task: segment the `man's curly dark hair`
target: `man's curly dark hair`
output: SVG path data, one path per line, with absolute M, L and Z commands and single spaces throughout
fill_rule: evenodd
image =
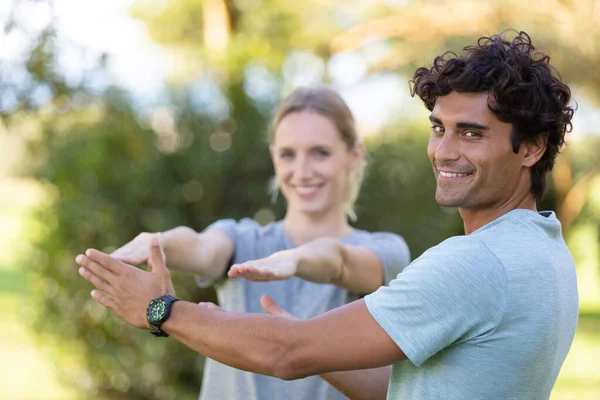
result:
M 531 169 L 531 192 L 535 199 L 541 198 L 546 189 L 545 173 L 552 169 L 557 155 L 565 140 L 565 134 L 572 129 L 571 120 L 575 109 L 570 106 L 571 93 L 568 86 L 562 82 L 556 71 L 549 65 L 550 57 L 544 53 L 536 52 L 527 33 L 520 31 L 512 41 L 505 40 L 506 32 L 489 37 L 481 37 L 475 46 L 466 46 L 460 56 L 451 52 L 447 52 L 435 58 L 430 69 L 423 67 L 416 70 L 411 81 L 411 95 L 417 94 L 428 109 L 432 110 L 438 97 L 447 95 L 454 91 L 459 92 L 474 93 L 485 92 L 489 93 L 488 106 L 499 120 L 513 125 L 511 140 L 514 153 L 518 152 L 522 141 L 534 142 L 540 139 L 546 140 L 548 146 L 543 156 Z

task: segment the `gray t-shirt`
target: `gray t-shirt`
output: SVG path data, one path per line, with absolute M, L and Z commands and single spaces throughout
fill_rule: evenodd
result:
M 373 317 L 409 358 L 393 365 L 387 399 L 520 399 L 535 400 L 548 398 L 573 339 L 578 319 L 578 296 L 574 261 L 562 237 L 560 224 L 553 212 L 536 213 L 518 208 L 506 214 L 469 235 L 451 238 L 430 249 L 412 263 L 389 285 L 366 297 L 365 302 Z
M 216 285 L 217 295 L 221 307 L 229 311 L 253 313 L 264 313 L 258 301 L 263 294 L 270 295 L 284 309 L 301 319 L 308 319 L 357 299 L 358 295 L 331 284 L 318 284 L 293 277 L 287 280 L 266 282 L 253 282 L 242 279 L 228 279 Z M 320 378 L 315 376 L 291 381 L 286 381 L 271 377 L 238 370 L 207 358 L 200 397 L 201 400 L 264 400 L 272 399 L 299 400 L 326 400 L 345 399 L 343 395 Z M 234 244 L 234 263 L 238 263 L 266 257 L 278 251 L 289 249 L 294 247 L 284 228 L 282 220 L 263 227 L 252 219 L 244 219 L 239 222 L 229 219 L 217 221 L 206 229 L 218 229 L 227 234 Z M 355 229 L 352 233 L 340 239 L 345 244 L 367 247 L 379 256 L 383 268 L 384 280 L 386 284 L 397 276 L 410 262 L 409 250 L 404 240 L 398 235 L 391 233 L 371 233 Z M 199 286 L 206 286 L 212 282 L 198 281 Z

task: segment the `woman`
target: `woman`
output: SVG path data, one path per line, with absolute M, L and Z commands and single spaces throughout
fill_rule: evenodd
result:
M 143 233 L 113 253 L 125 262 L 137 265 L 147 260 L 150 241 L 159 236 L 169 267 L 189 271 L 199 276 L 198 285 L 206 286 L 223 277 L 247 279 L 228 279 L 216 287 L 220 306 L 226 310 L 242 312 L 262 312 L 259 300 L 263 294 L 269 295 L 283 308 L 301 319 L 313 317 L 374 291 L 394 278 L 411 260 L 405 241 L 400 236 L 390 233 L 371 233 L 355 229 L 347 221 L 355 218 L 353 206 L 359 192 L 365 166 L 364 148 L 357 136 L 351 112 L 340 96 L 327 86 L 297 89 L 283 101 L 273 122 L 270 140 L 270 151 L 275 171 L 275 177 L 271 186 L 274 193 L 281 192 L 288 203 L 284 219 L 263 227 L 252 219 L 244 219 L 239 222 L 229 219 L 216 221 L 199 234 L 190 228 L 181 227 L 162 233 Z M 200 400 L 239 399 L 340 399 L 344 396 L 318 377 L 287 381 L 237 370 L 208 359 L 206 363 Z M 247 262 L 271 256 L 269 262 Z

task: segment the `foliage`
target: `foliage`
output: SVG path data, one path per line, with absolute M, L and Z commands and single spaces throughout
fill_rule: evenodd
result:
M 90 286 L 78 276 L 74 257 L 90 246 L 109 251 L 143 231 L 161 231 L 183 224 L 199 230 L 218 218 L 255 216 L 263 222 L 283 217 L 284 203 L 270 204 L 266 187 L 272 171 L 266 144 L 269 117 L 281 94 L 293 84 L 294 66 L 288 63 L 290 54 L 299 51 L 323 62 L 338 51 L 362 52 L 372 73 L 388 70 L 406 72 L 448 46 L 455 49 L 464 39 L 521 22 L 534 28 L 559 53 L 577 60 L 597 60 L 600 50 L 590 53 L 588 39 L 573 47 L 574 35 L 552 35 L 564 29 L 557 23 L 551 30 L 537 20 L 548 15 L 529 12 L 527 19 L 513 1 L 483 3 L 472 1 L 459 6 L 445 2 L 359 2 L 350 6 L 338 1 L 235 0 L 175 1 L 144 0 L 133 6 L 133 14 L 145 22 L 153 39 L 173 50 L 173 57 L 180 65 L 164 105 L 141 113 L 126 94 L 113 88 L 100 93 L 82 83 L 70 84 L 53 69 L 57 49 L 51 27 L 34 40 L 25 69 L 30 77 L 27 87 L 5 84 L 0 100 L 11 90 L 18 94 L 18 105 L 8 111 L 0 106 L 0 114 L 8 130 L 20 133 L 29 143 L 30 155 L 23 171 L 42 182 L 50 198 L 32 219 L 30 238 L 35 247 L 28 261 L 31 266 L 31 299 L 37 312 L 35 327 L 61 349 L 56 359 L 66 381 L 89 395 L 100 393 L 112 399 L 196 399 L 202 372 L 202 359 L 175 341 L 158 339 L 129 327 L 94 303 L 89 294 Z M 358 202 L 358 228 L 376 231 L 393 231 L 405 236 L 414 257 L 448 237 L 463 232 L 458 212 L 437 207 L 433 195 L 435 184 L 425 149 L 427 141 L 426 125 L 402 120 L 366 142 L 370 157 L 366 180 Z M 570 199 L 588 198 L 569 191 L 593 168 L 596 151 L 583 145 L 570 156 L 566 175 L 574 181 L 564 188 L 557 179 L 542 208 L 574 204 Z M 209 4 L 225 4 L 227 13 L 218 21 L 229 35 L 226 49 L 218 52 L 208 40 Z M 213 291 L 197 289 L 187 275 L 173 274 L 178 295 L 192 301 L 215 300 Z M 555 2 L 565 21 L 575 21 L 586 9 Z M 582 218 L 598 218 L 597 208 L 581 206 L 571 219 L 575 224 Z M 596 75 L 566 69 L 566 76 L 599 85 Z M 40 85 L 49 88 L 52 98 L 42 105 L 33 100 Z M 576 24 L 582 38 L 598 29 L 593 24 Z M 102 73 L 104 59 L 100 59 L 95 73 Z M 599 190 L 592 183 L 584 190 Z M 596 61 L 582 64 L 592 69 Z

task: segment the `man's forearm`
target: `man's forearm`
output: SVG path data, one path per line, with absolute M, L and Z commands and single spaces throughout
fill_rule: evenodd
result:
M 405 356 L 393 341 L 373 320 L 363 301 L 359 300 L 308 320 L 294 320 L 263 314 L 249 314 L 207 309 L 192 303 L 180 301 L 173 304 L 172 313 L 168 320 L 162 325 L 162 329 L 177 340 L 207 357 L 235 368 L 285 379 L 295 379 L 332 372 L 375 368 L 391 364 Z M 381 344 L 381 347 L 365 344 L 370 341 Z
M 299 322 L 266 315 L 225 312 L 221 310 L 211 310 L 186 302 L 180 301 L 173 304 L 172 313 L 168 320 L 162 325 L 162 329 L 175 339 L 196 351 L 208 357 L 235 368 L 285 379 L 296 378 L 290 374 L 286 362 L 293 348 L 290 338 L 294 329 L 291 325 Z
M 362 370 L 335 372 L 319 375 L 326 381 L 350 399 L 353 400 L 386 400 L 387 392 L 391 370 L 391 366 Z

